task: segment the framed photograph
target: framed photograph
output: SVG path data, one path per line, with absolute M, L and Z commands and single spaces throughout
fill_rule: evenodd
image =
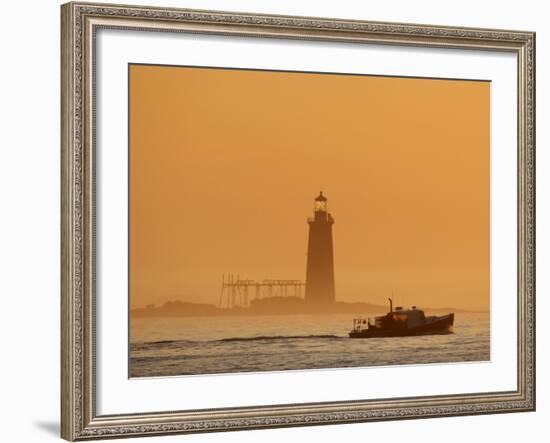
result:
M 82 3 L 62 5 L 62 438 L 73 440 L 527 411 L 535 410 L 535 35 L 531 32 Z

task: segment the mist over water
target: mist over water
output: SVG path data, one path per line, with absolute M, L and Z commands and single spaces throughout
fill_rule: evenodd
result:
M 457 313 L 455 317 L 454 333 L 446 335 L 361 339 L 350 339 L 347 334 L 352 324 L 353 316 L 348 314 L 226 317 L 140 318 L 131 320 L 130 375 L 134 377 L 269 371 L 327 368 L 360 367 L 387 365 L 485 361 L 490 359 L 489 314 Z

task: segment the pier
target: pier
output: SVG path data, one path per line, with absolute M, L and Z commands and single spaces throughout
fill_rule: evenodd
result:
M 261 281 L 242 279 L 237 275 L 229 274 L 222 276 L 222 281 L 218 307 L 222 308 L 249 307 L 251 300 L 259 300 L 263 298 L 282 297 L 295 297 L 302 298 L 302 293 L 306 283 L 299 280 L 287 279 L 265 279 Z

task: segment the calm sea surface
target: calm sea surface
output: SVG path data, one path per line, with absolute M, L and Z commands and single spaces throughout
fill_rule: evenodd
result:
M 352 325 L 353 314 L 225 317 L 147 318 L 131 319 L 131 329 L 130 372 L 132 377 L 289 370 L 323 368 L 362 367 L 371 366 L 473 361 L 486 361 L 490 359 L 489 314 L 466 314 L 456 313 L 453 334 L 411 337 L 361 339 L 351 339 L 346 335 Z

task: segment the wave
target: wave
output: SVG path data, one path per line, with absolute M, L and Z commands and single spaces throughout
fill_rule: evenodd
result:
M 266 336 L 238 337 L 232 337 L 213 340 L 196 341 L 192 340 L 164 340 L 149 342 L 141 342 L 132 344 L 137 346 L 158 345 L 190 344 L 218 343 L 231 342 L 273 340 L 283 340 L 306 339 L 341 339 L 346 337 L 329 334 L 312 335 L 280 335 Z
M 339 339 L 343 337 L 327 334 L 321 335 L 294 335 L 286 336 L 282 335 L 272 336 L 265 336 L 243 337 L 234 337 L 221 339 L 216 341 L 223 342 L 246 341 L 269 340 L 295 339 Z

